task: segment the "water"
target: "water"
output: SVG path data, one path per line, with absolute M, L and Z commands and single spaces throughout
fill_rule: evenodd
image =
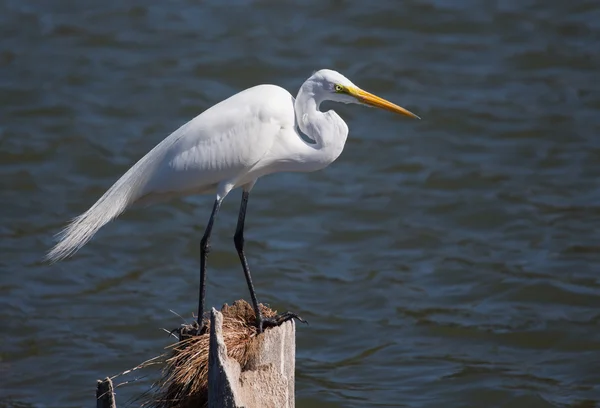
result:
M 251 194 L 248 213 L 247 250 L 260 300 L 280 310 L 295 310 L 311 322 L 297 332 L 297 407 L 407 406 L 412 407 L 600 407 L 600 91 L 600 4 L 593 1 L 403 1 L 351 2 L 314 0 L 293 3 L 272 0 L 227 2 L 141 1 L 123 2 L 3 0 L 0 5 L 0 110 L 1 234 L 0 315 L 1 319 L 0 407 L 80 407 L 93 405 L 95 380 L 127 369 L 155 355 L 172 341 L 159 328 L 174 328 L 181 322 L 169 309 L 190 318 L 197 301 L 199 242 L 214 198 L 192 197 L 129 212 L 106 228 L 72 260 L 50 266 L 40 262 L 54 235 L 70 218 L 85 210 L 131 165 L 171 131 L 207 107 L 244 88 L 263 82 L 279 84 L 293 93 L 314 70 L 325 67 L 339 70 L 360 86 L 417 112 L 424 120 L 416 122 L 375 109 L 330 104 L 349 124 L 350 136 L 343 155 L 325 171 L 309 174 L 280 174 L 261 179 Z M 240 192 L 228 196 L 217 223 L 209 265 L 208 304 L 217 306 L 248 295 L 232 241 Z M 152 372 L 116 391 L 121 407 L 145 391 L 157 374 Z

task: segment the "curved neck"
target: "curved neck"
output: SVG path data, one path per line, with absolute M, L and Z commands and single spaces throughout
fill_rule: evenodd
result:
M 322 163 L 323 167 L 331 163 L 341 154 L 347 138 L 348 132 L 348 128 L 344 121 L 334 111 L 322 112 L 318 109 L 323 100 L 319 95 L 324 94 L 318 89 L 314 89 L 320 85 L 308 80 L 301 87 L 295 100 L 294 106 L 297 124 L 300 131 L 315 143 L 311 144 L 303 141 L 311 151 L 309 159 L 317 164 Z

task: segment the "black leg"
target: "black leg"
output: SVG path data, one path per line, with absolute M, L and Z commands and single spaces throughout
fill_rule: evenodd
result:
M 250 293 L 253 306 L 255 312 L 257 329 L 260 334 L 265 327 L 271 327 L 280 325 L 284 322 L 295 318 L 302 322 L 306 322 L 294 313 L 287 312 L 273 318 L 264 319 L 260 311 L 249 268 L 244 251 L 244 228 L 246 211 L 249 194 L 247 191 L 243 191 L 236 231 L 234 237 L 234 241 L 244 272 Z
M 204 233 L 201 243 L 200 252 L 201 252 L 200 269 L 199 303 L 198 312 L 198 329 L 200 332 L 203 328 L 203 318 L 205 294 L 206 272 L 206 264 L 207 256 L 210 250 L 210 237 L 214 221 L 218 213 L 222 199 L 216 199 L 213 206 L 212 212 Z
M 246 257 L 244 251 L 244 228 L 246 211 L 249 194 L 249 192 L 243 190 L 242 197 L 236 230 L 234 237 L 234 241 L 244 272 L 250 293 L 252 302 L 256 317 L 257 322 L 257 326 L 260 332 L 262 328 L 262 315 L 260 311 L 253 284 Z

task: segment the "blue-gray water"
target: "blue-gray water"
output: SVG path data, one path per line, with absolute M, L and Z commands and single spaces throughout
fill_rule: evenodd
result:
M 225 97 L 258 83 L 277 83 L 294 93 L 316 68 L 333 68 L 343 73 L 360 86 L 408 108 L 423 117 L 421 122 L 358 106 L 330 104 L 349 124 L 350 134 L 344 153 L 332 166 L 318 173 L 273 175 L 259 181 L 249 199 L 247 250 L 260 300 L 280 310 L 295 310 L 311 322 L 297 333 L 297 407 L 405 406 L 410 407 L 592 407 L 600 405 L 600 5 L 594 0 L 456 1 L 204 1 L 89 1 L 4 0 L 0 2 L 0 143 L 1 203 L 0 314 L 1 320 L 0 407 L 92 407 L 96 379 L 126 370 L 162 351 L 171 341 L 159 327 L 174 328 L 181 322 L 169 309 L 190 318 L 197 304 L 199 243 L 214 197 L 192 197 L 129 212 L 108 226 L 71 260 L 50 266 L 40 261 L 65 221 L 87 209 L 133 163 L 178 126 Z M 216 225 L 208 275 L 208 304 L 216 306 L 248 295 L 232 240 L 239 199 L 239 191 L 228 196 Z M 157 374 L 149 371 L 144 378 L 116 390 L 120 406 L 144 392 Z

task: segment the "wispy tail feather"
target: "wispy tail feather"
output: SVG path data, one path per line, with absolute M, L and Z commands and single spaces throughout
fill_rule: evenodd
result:
M 175 142 L 184 135 L 190 122 L 189 121 L 156 146 L 133 166 L 87 211 L 74 219 L 57 236 L 60 240 L 47 254 L 45 259 L 51 262 L 55 262 L 68 257 L 77 251 L 91 239 L 100 228 L 115 218 L 140 199 L 148 192 L 152 192 L 152 183 L 160 172 L 161 166 L 166 166 L 165 157 Z
M 89 210 L 75 218 L 57 235 L 59 241 L 47 254 L 45 259 L 53 263 L 69 257 L 87 243 L 95 234 L 99 229 L 122 213 L 129 205 L 129 201 L 127 191 L 119 191 L 123 186 L 117 182 L 114 186 L 109 189 Z
M 155 171 L 160 165 L 161 155 L 167 146 L 163 141 L 133 166 L 89 209 L 84 213 L 75 218 L 57 235 L 59 242 L 48 252 L 45 259 L 53 263 L 68 257 L 85 245 L 95 234 L 100 228 L 115 218 L 136 202 L 144 192 Z

